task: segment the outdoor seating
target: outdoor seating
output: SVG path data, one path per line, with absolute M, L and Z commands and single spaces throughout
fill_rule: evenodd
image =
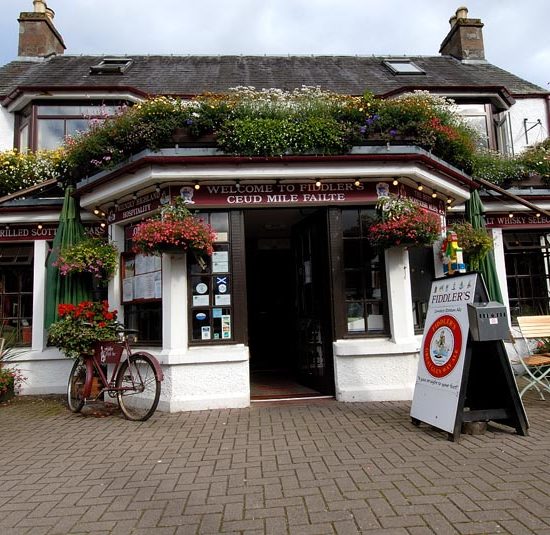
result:
M 533 388 L 537 390 L 542 400 L 544 400 L 544 391 L 550 394 L 550 353 L 535 353 L 536 345 L 533 348 L 533 341 L 536 340 L 550 339 L 550 315 L 545 315 L 541 316 L 521 316 L 517 318 L 519 329 L 528 352 L 526 355 L 520 355 L 519 362 L 523 369 L 522 376 L 527 380 L 527 384 L 523 387 L 520 393 L 520 398 L 529 390 Z

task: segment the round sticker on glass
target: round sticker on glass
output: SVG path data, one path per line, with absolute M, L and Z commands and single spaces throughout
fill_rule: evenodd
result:
M 197 284 L 195 289 L 198 294 L 203 294 L 207 292 L 208 290 L 208 286 L 204 283 L 200 283 L 198 284 Z
M 224 284 L 219 284 L 218 287 L 218 292 L 221 293 L 225 293 L 227 290 L 227 286 Z
M 196 314 L 196 319 L 200 321 L 202 321 L 206 319 L 206 314 L 201 312 Z

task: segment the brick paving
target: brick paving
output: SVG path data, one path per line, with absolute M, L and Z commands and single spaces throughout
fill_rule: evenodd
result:
M 72 414 L 56 399 L 25 398 L 0 406 L 0 531 L 1 535 L 106 534 L 277 534 L 306 535 L 371 533 L 399 535 L 508 533 L 550 535 L 550 400 L 541 401 L 532 396 L 525 403 L 531 426 L 529 438 L 492 426 L 485 435 L 462 435 L 458 443 L 447 442 L 445 434 L 423 425 L 417 429 L 409 421 L 409 402 L 343 404 L 332 400 L 286 404 L 257 404 L 248 409 L 222 410 L 173 414 L 157 413 L 147 422 L 128 422 L 118 412 L 103 418 Z

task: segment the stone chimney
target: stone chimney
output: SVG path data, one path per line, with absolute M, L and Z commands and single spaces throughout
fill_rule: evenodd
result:
M 45 0 L 33 0 L 34 8 L 34 12 L 21 12 L 19 18 L 19 38 L 18 55 L 21 57 L 46 57 L 52 55 L 63 54 L 66 47 L 61 36 L 53 25 L 54 11 L 47 7 Z
M 439 52 L 443 55 L 450 55 L 460 60 L 485 60 L 483 37 L 482 32 L 483 24 L 480 19 L 474 19 L 468 18 L 468 9 L 465 7 L 459 7 L 449 21 L 451 27 L 449 32 L 442 43 Z

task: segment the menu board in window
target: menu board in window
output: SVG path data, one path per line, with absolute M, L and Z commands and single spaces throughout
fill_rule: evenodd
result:
M 161 299 L 162 293 L 161 258 L 157 256 L 124 253 L 122 263 L 122 302 L 125 303 L 148 300 Z

